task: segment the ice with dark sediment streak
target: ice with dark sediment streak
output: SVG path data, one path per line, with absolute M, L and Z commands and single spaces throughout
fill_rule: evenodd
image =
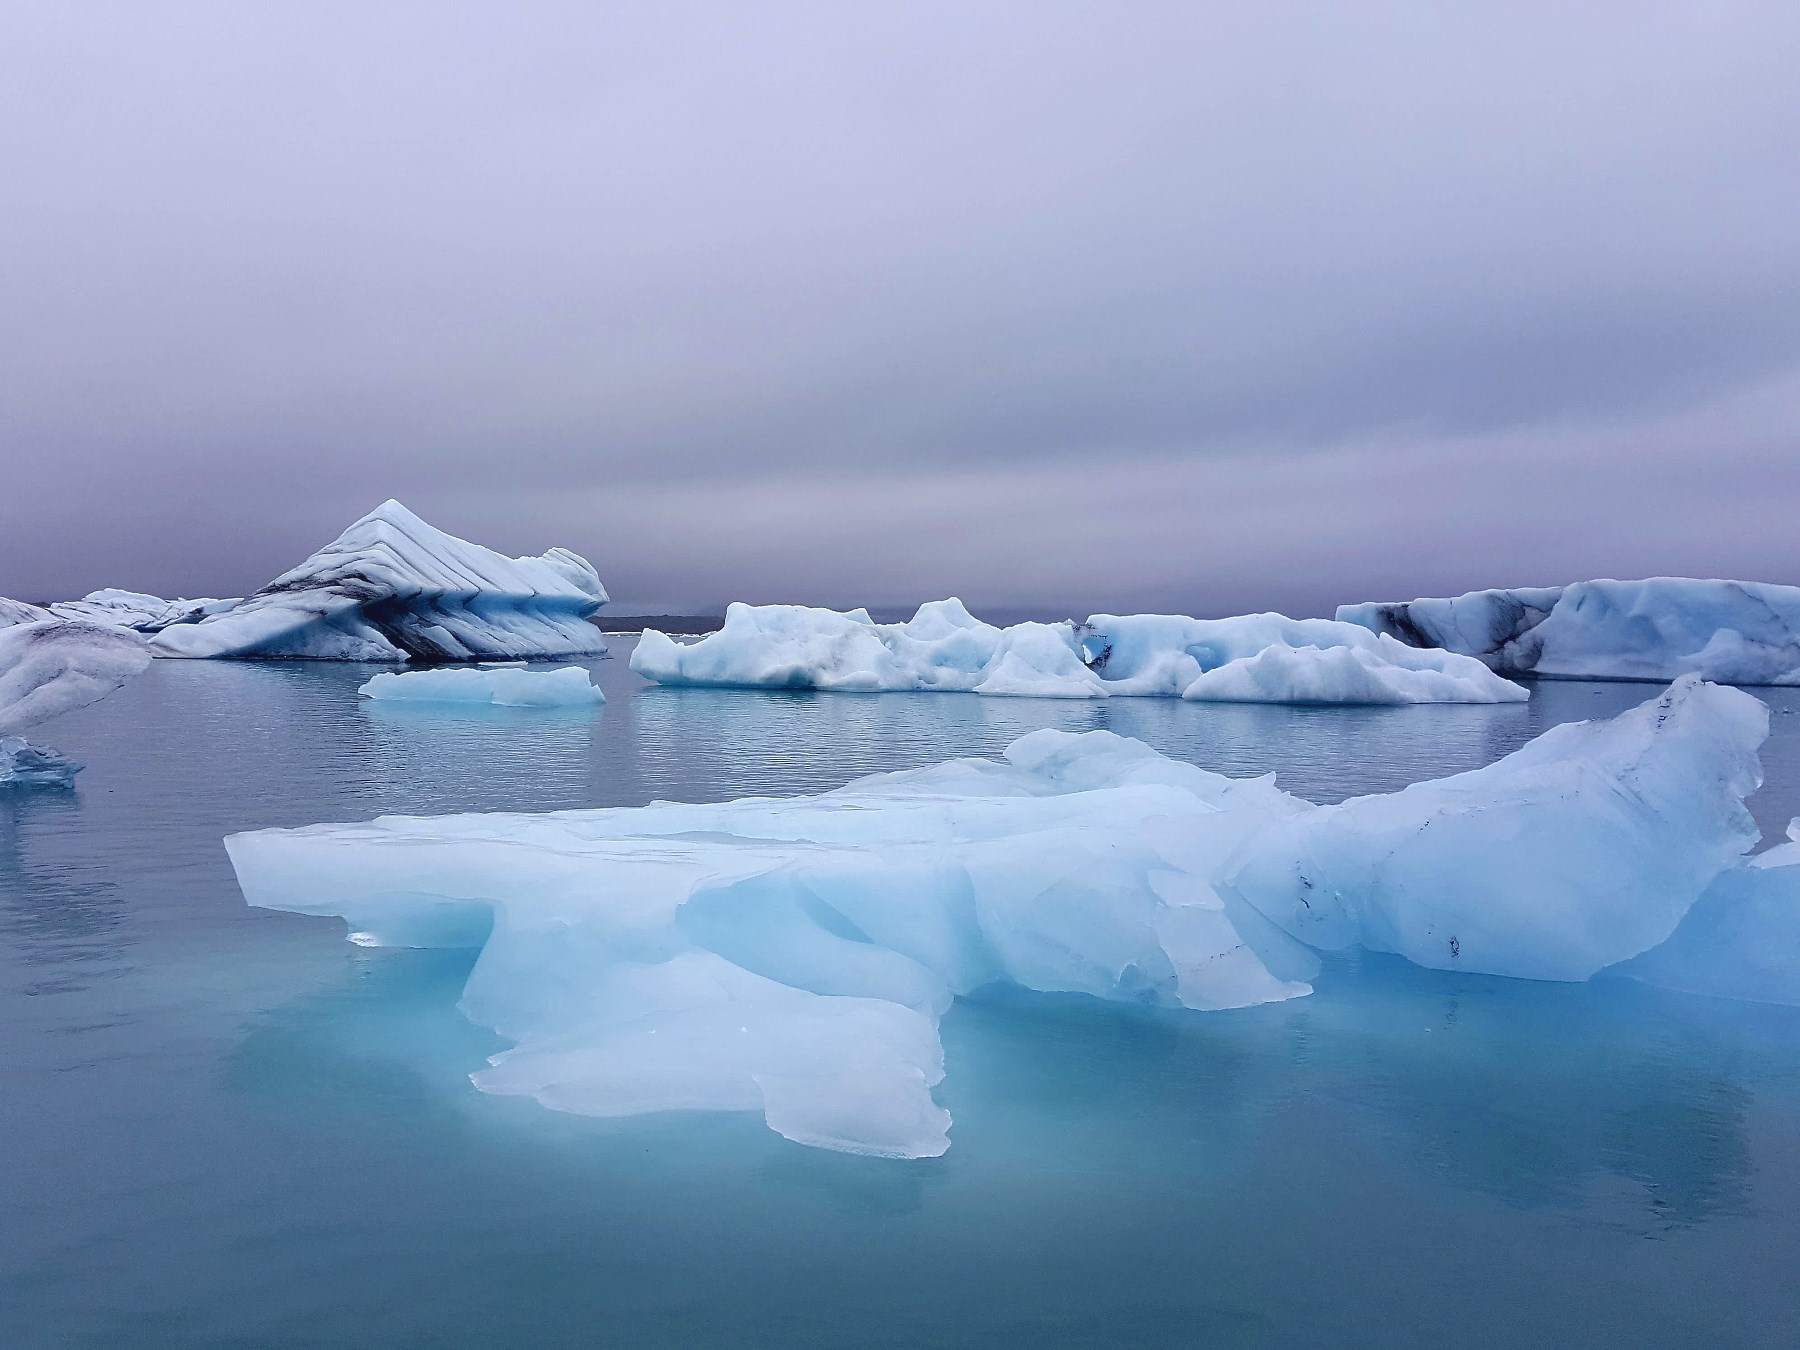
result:
M 598 1117 L 681 1109 L 760 1112 L 773 1130 L 805 1144 L 890 1157 L 932 1157 L 948 1148 L 950 1120 L 932 1092 L 946 1071 L 936 1023 L 954 998 L 996 983 L 1203 1012 L 1307 995 L 1322 951 L 1364 946 L 1440 968 L 1577 981 L 1662 945 L 1757 838 L 1741 799 L 1756 787 L 1767 710 L 1744 693 L 1688 678 L 1620 718 L 1560 727 L 1485 769 L 1325 807 L 1282 793 L 1270 778 L 1231 780 L 1110 733 L 1032 732 L 996 761 L 969 759 L 866 778 L 818 796 L 564 812 L 407 818 L 236 834 L 225 841 L 247 901 L 258 906 L 343 917 L 360 945 L 480 948 L 460 1007 L 514 1043 L 474 1077 L 480 1088 Z
M 435 529 L 392 499 L 350 526 L 340 537 L 267 586 L 220 613 L 161 629 L 152 643 L 158 657 L 299 658 L 353 661 L 469 661 L 512 658 L 562 658 L 603 653 L 601 633 L 588 620 L 608 599 L 594 568 L 578 555 L 558 547 L 539 557 L 510 558 Z
M 110 694 L 150 665 L 144 639 L 129 629 L 50 617 L 0 627 L 0 784 L 67 786 L 81 767 L 54 750 L 28 742 L 17 733 Z
M 127 629 L 72 620 L 49 618 L 0 628 L 0 735 L 11 735 L 109 694 L 147 667 L 150 659 L 143 637 Z
M 1688 673 L 1731 684 L 1800 685 L 1800 587 L 1740 581 L 1661 577 L 1634 581 L 1594 580 L 1563 587 L 1482 590 L 1454 597 L 1340 606 L 1336 617 L 1417 646 L 1444 649 L 1477 657 L 1499 673 L 1573 679 L 1667 681 Z
M 1208 620 L 1168 615 L 1093 615 L 1084 624 L 1027 622 L 1003 628 L 983 623 L 954 598 L 927 603 L 907 623 L 875 624 L 863 609 L 844 612 L 798 606 L 733 604 L 720 631 L 683 645 L 654 630 L 646 630 L 631 658 L 632 670 L 660 684 L 820 690 L 841 692 L 954 691 L 1013 697 L 1101 698 L 1115 696 L 1169 696 L 1191 700 L 1376 704 L 1524 701 L 1528 693 L 1466 655 L 1423 651 L 1351 623 L 1263 614 Z

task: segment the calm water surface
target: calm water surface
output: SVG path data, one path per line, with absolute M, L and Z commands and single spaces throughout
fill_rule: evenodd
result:
M 872 697 L 651 689 L 624 668 L 628 640 L 593 668 L 611 700 L 599 715 L 393 710 L 354 697 L 368 669 L 332 665 L 162 662 L 113 698 L 42 728 L 41 738 L 89 764 L 76 793 L 0 792 L 0 1347 L 239 1347 L 1780 1346 L 1800 1345 L 1800 1012 L 1689 998 L 1615 982 L 1562 986 L 1425 972 L 1377 958 L 1330 969 L 1313 998 L 1224 1014 L 1151 1013 L 1069 998 L 1001 996 L 960 1003 L 944 1022 L 953 1146 L 946 1158 L 909 1164 L 800 1149 L 745 1115 L 592 1121 L 474 1092 L 465 1076 L 501 1044 L 454 1012 L 469 954 L 357 950 L 337 923 L 245 909 L 218 841 L 232 830 L 409 812 L 546 809 L 811 791 L 869 772 L 985 753 L 1036 727 L 1110 728 L 1229 774 L 1277 771 L 1284 787 L 1324 801 L 1489 763 L 1556 721 L 1613 713 L 1652 694 L 1647 686 L 1541 684 L 1529 706 L 1349 710 L 901 695 Z M 1756 816 L 1772 838 L 1800 808 L 1800 695 L 1761 690 L 1777 712 Z

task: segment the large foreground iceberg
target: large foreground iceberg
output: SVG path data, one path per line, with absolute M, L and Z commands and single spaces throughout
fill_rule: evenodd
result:
M 360 944 L 480 947 L 461 1007 L 515 1043 L 474 1078 L 483 1090 L 530 1096 L 550 1107 L 606 1117 L 672 1109 L 760 1111 L 775 1131 L 806 1144 L 893 1157 L 935 1156 L 948 1148 L 949 1117 L 931 1095 L 945 1068 L 936 1022 L 954 997 L 994 983 L 1195 1010 L 1232 1009 L 1306 994 L 1319 969 L 1315 950 L 1359 946 L 1401 953 L 1427 965 L 1547 979 L 1581 979 L 1660 944 L 1756 836 L 1740 799 L 1757 784 L 1766 710 L 1744 693 L 1688 680 L 1614 721 L 1562 727 L 1490 767 L 1389 795 L 1318 807 L 1277 790 L 1271 778 L 1233 781 L 1109 733 L 1035 732 L 1012 744 L 1002 763 L 971 759 L 864 779 L 814 797 L 555 813 L 409 818 L 238 834 L 225 841 L 247 900 L 257 906 L 345 917 Z
M 657 683 L 862 692 L 960 690 L 990 695 L 1089 698 L 1128 695 L 1257 702 L 1362 703 L 1496 702 L 1525 700 L 1527 693 L 1468 656 L 1418 649 L 1350 623 L 1267 614 L 1212 620 L 1163 615 L 1093 616 L 1084 625 L 1025 623 L 1002 629 L 976 620 L 957 599 L 926 603 L 908 623 L 875 624 L 863 610 L 844 612 L 796 606 L 732 604 L 720 631 L 685 645 L 647 629 L 630 659 L 633 670 Z
M 267 586 L 223 612 L 161 629 L 152 643 L 155 655 L 170 657 L 291 657 L 360 661 L 460 661 L 593 655 L 605 650 L 599 630 L 586 620 L 608 599 L 593 568 L 578 555 L 558 547 L 540 557 L 510 558 L 435 529 L 392 499 L 352 525 L 337 540 Z
M 1557 678 L 1663 681 L 1690 673 L 1721 682 L 1752 685 L 1800 685 L 1800 587 L 1734 581 L 1656 578 L 1638 581 L 1595 580 L 1564 587 L 1477 591 L 1454 597 L 1340 606 L 1336 617 L 1419 647 L 1440 648 L 1477 657 L 1498 672 Z
M 359 693 L 374 700 L 408 703 L 479 705 L 524 708 L 592 706 L 604 702 L 604 696 L 582 667 L 566 667 L 550 670 L 531 670 L 519 668 L 458 667 L 378 674 L 360 687 Z
M 16 733 L 110 694 L 149 665 L 150 658 L 142 637 L 127 629 L 47 617 L 0 628 L 0 783 L 67 784 L 81 767 L 52 750 L 30 744 Z

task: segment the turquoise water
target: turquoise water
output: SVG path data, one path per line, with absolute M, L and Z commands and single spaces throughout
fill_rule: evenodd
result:
M 995 751 L 1036 726 L 1107 727 L 1226 773 L 1277 771 L 1284 786 L 1323 801 L 1488 763 L 1556 721 L 1611 713 L 1651 695 L 1645 686 L 1540 684 L 1530 705 L 1370 710 L 994 700 L 952 695 L 834 696 L 646 688 L 616 659 L 591 663 L 610 700 L 599 715 L 386 709 L 354 697 L 366 669 L 316 664 L 158 663 L 136 684 L 38 734 L 89 766 L 75 793 L 0 792 L 0 1347 L 1421 1346 L 1786 1346 L 1800 1336 L 1800 1011 L 1679 997 L 1618 981 L 1568 987 L 1427 972 L 1377 958 L 1332 968 L 1312 998 L 1231 1013 L 1162 1014 L 1069 998 L 999 996 L 960 1003 L 944 1022 L 953 1146 L 945 1158 L 904 1164 L 801 1149 L 744 1115 L 589 1121 L 474 1092 L 466 1077 L 499 1043 L 453 1011 L 468 955 L 361 950 L 343 942 L 341 923 L 245 909 L 218 841 L 227 831 L 401 812 L 560 808 L 815 790 L 867 772 Z M 1800 807 L 1800 694 L 1762 691 L 1778 712 L 1756 815 L 1772 837 Z

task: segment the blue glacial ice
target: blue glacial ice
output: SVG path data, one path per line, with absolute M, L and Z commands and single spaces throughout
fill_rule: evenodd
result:
M 861 692 L 957 690 L 989 695 L 1082 698 L 1122 695 L 1183 697 L 1190 700 L 1343 703 L 1503 702 L 1524 700 L 1528 693 L 1468 656 L 1421 650 L 1354 624 L 1267 614 L 1212 620 L 1160 615 L 1095 615 L 1083 623 L 1023 623 L 1002 629 L 975 619 L 957 599 L 927 603 L 907 623 L 875 624 L 863 610 L 841 612 L 806 607 L 731 605 L 720 631 L 685 645 L 650 629 L 632 654 L 631 669 L 658 683 Z
M 1336 617 L 1420 647 L 1440 648 L 1480 658 L 1498 673 L 1556 678 L 1665 681 L 1690 673 L 1729 684 L 1800 685 L 1800 587 L 1748 582 L 1665 577 L 1634 581 L 1598 580 L 1562 587 L 1475 591 L 1456 597 L 1340 606 Z
M 408 818 L 235 834 L 225 842 L 249 904 L 345 918 L 360 945 L 480 948 L 461 1008 L 514 1043 L 474 1077 L 480 1088 L 598 1117 L 677 1109 L 762 1112 L 772 1130 L 805 1144 L 890 1157 L 936 1156 L 948 1148 L 950 1119 L 931 1094 L 945 1071 L 936 1023 L 955 997 L 995 984 L 1194 1010 L 1237 1008 L 1305 995 L 1321 971 L 1317 951 L 1361 947 L 1396 952 L 1429 966 L 1577 981 L 1661 945 L 1757 839 L 1741 799 L 1757 785 L 1767 712 L 1748 694 L 1689 678 L 1615 720 L 1560 727 L 1486 769 L 1327 807 L 1282 793 L 1270 777 L 1234 781 L 1107 732 L 1034 731 L 1009 747 L 1002 762 L 968 759 L 862 779 L 819 796 L 551 813 Z M 1709 924 L 1705 937 L 1739 961 L 1748 925 Z
M 155 655 L 167 657 L 300 658 L 357 661 L 461 661 L 594 655 L 606 650 L 598 629 L 587 621 L 608 599 L 594 569 L 580 556 L 559 547 L 539 557 L 511 558 L 437 530 L 392 499 L 350 526 L 339 538 L 267 586 L 220 612 L 160 629 L 152 643 Z
M 523 708 L 570 707 L 593 706 L 605 699 L 584 668 L 571 666 L 548 670 L 484 667 L 448 667 L 406 672 L 379 673 L 361 686 L 358 692 L 371 699 L 398 702 L 445 703 Z

